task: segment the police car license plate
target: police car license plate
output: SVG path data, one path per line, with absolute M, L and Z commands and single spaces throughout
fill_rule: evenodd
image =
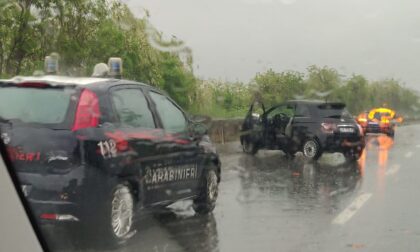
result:
M 340 132 L 345 133 L 354 133 L 354 128 L 340 128 Z

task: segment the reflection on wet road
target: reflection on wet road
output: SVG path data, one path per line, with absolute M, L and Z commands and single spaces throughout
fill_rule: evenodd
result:
M 418 181 L 420 174 L 418 167 L 419 158 L 416 154 L 420 146 L 416 139 L 420 139 L 420 126 L 414 125 L 399 128 L 395 140 L 384 136 L 369 136 L 367 140 L 367 148 L 358 162 L 346 162 L 340 154 L 325 155 L 318 163 L 308 163 L 299 155 L 292 161 L 287 159 L 280 151 L 261 151 L 255 157 L 242 154 L 237 143 L 221 146 L 223 169 L 222 179 L 217 207 L 212 215 L 204 216 L 195 216 L 188 201 L 179 203 L 160 213 L 146 214 L 138 224 L 138 234 L 126 245 L 113 251 L 305 251 L 343 251 L 357 249 L 364 251 L 412 251 L 420 248 L 420 205 L 416 197 L 420 191 Z M 58 238 L 55 232 L 54 239 L 55 248 L 61 251 L 69 251 L 75 249 L 90 251 L 99 250 L 90 244 L 86 247 L 72 239 Z M 100 242 L 101 237 L 94 237 Z

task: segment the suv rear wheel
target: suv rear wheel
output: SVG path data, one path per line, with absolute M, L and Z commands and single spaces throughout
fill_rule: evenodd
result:
M 316 139 L 308 139 L 303 143 L 302 147 L 302 151 L 304 156 L 310 160 L 317 160 L 321 157 L 322 153 L 321 147 Z

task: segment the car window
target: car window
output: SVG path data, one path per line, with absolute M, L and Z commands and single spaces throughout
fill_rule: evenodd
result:
M 76 92 L 72 89 L 52 88 L 44 88 L 2 87 L 0 93 L 0 118 L 5 119 L 18 120 L 25 123 L 50 124 L 59 124 L 64 122 L 68 111 L 72 95 Z M 13 100 L 13 106 L 10 105 Z
M 339 105 L 331 104 L 322 104 L 317 107 L 317 110 L 321 118 L 327 118 L 346 119 L 350 119 L 353 117 L 352 116 L 345 107 L 344 104 L 337 104 Z
M 280 114 L 287 115 L 285 116 L 290 117 L 294 116 L 294 110 L 292 106 L 290 105 L 282 105 L 275 108 L 269 112 L 268 111 L 267 118 L 269 119 L 273 118 L 275 115 Z
M 298 117 L 310 117 L 310 112 L 308 106 L 304 104 L 298 104 L 296 110 L 296 112 L 295 116 Z
M 374 119 L 381 120 L 381 119 L 382 116 L 380 112 L 376 112 L 374 115 Z
M 119 89 L 112 92 L 112 100 L 117 114 L 120 120 L 120 122 L 123 126 L 134 127 L 151 128 L 155 128 L 153 116 L 149 108 L 148 103 L 142 91 L 138 89 L 134 89 Z
M 150 92 L 150 95 L 156 106 L 156 109 L 159 114 L 161 120 L 163 125 L 164 129 L 169 132 L 182 132 L 186 130 L 187 122 L 185 117 L 182 111 L 171 101 L 165 96 L 162 95 L 155 92 Z

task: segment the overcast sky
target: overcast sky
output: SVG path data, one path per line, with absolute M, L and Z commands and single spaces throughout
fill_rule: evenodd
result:
M 173 35 L 183 40 L 193 51 L 195 70 L 198 77 L 248 81 L 257 73 L 272 67 L 275 71 L 291 70 L 303 71 L 311 64 L 334 67 L 344 74 L 360 73 L 371 79 L 391 77 L 404 81 L 408 86 L 420 89 L 420 0 L 205 0 L 126 0 L 134 14 L 143 15 L 142 7 L 149 10 L 152 24 L 169 37 Z

